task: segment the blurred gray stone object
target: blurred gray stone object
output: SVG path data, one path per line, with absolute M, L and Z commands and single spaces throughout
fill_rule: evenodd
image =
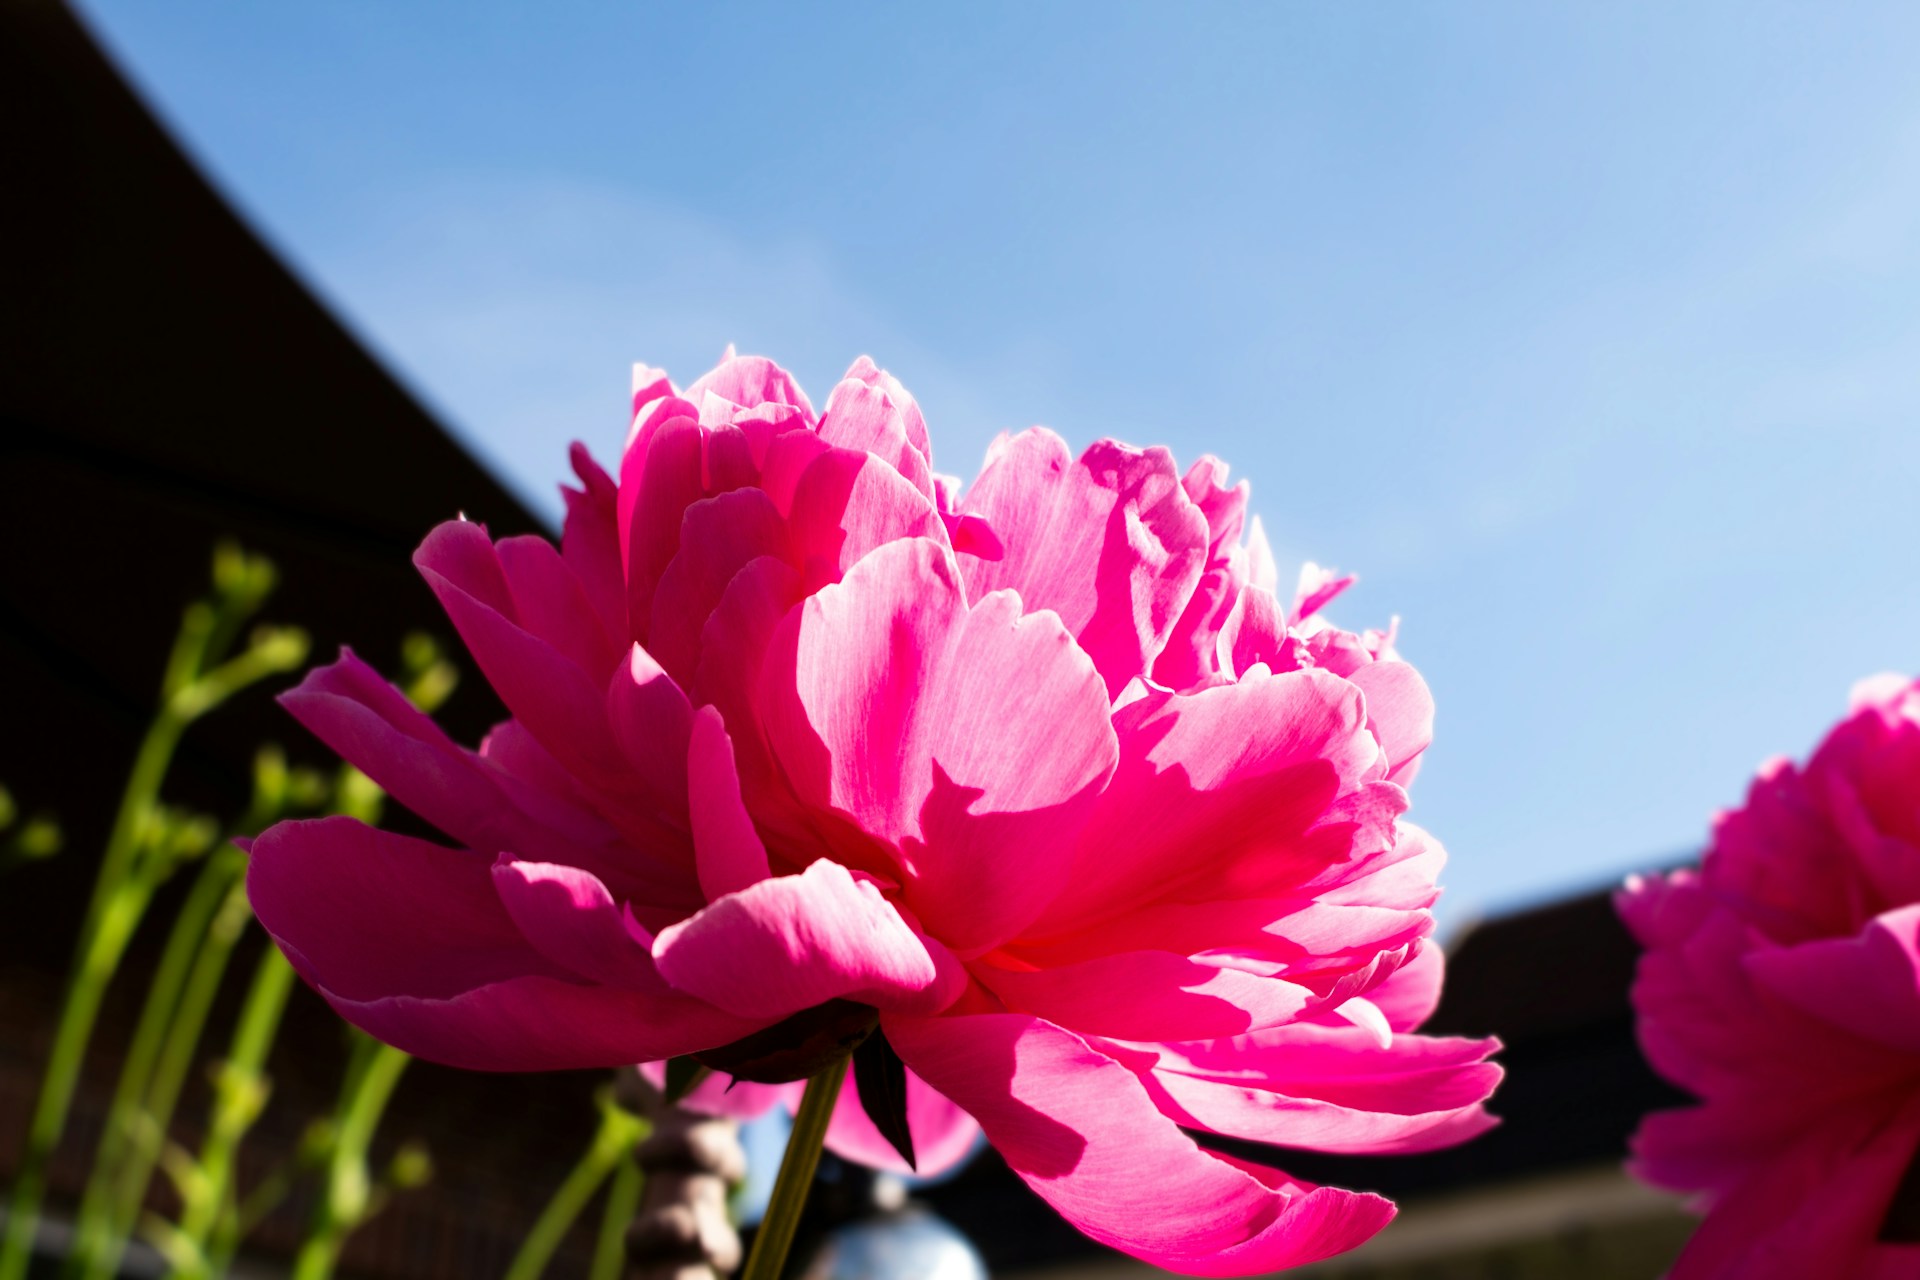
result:
M 659 1091 L 630 1067 L 619 1074 L 619 1101 L 649 1122 L 652 1130 L 635 1151 L 645 1182 L 640 1207 L 627 1235 L 628 1280 L 708 1280 L 734 1271 L 742 1262 L 742 1242 L 729 1214 L 728 1190 L 746 1175 L 746 1158 L 735 1119 L 697 1115 L 667 1104 Z

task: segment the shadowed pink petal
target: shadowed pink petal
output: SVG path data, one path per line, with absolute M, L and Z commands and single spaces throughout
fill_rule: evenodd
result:
M 504 538 L 494 548 L 512 597 L 514 616 L 521 627 L 548 642 L 592 678 L 604 679 L 626 647 L 622 635 L 609 632 L 572 568 L 546 538 L 533 535 Z
M 1253 1028 L 1275 1025 L 1297 1016 L 1315 998 L 1312 992 L 1291 982 L 1197 961 L 1165 951 L 1129 951 L 1072 964 L 1022 971 L 978 963 L 971 967 L 975 977 L 1015 1009 L 1028 1012 L 1086 1034 L 1133 1040 L 1161 1041 L 1233 1036 Z
M 627 450 L 622 463 L 619 489 L 618 514 L 627 591 L 627 612 L 632 638 L 643 643 L 649 638 L 638 631 L 651 622 L 653 594 L 661 576 L 679 548 L 679 536 L 684 513 L 694 503 L 708 496 L 703 481 L 702 429 L 693 420 L 678 418 L 664 422 L 645 439 L 637 439 Z
M 701 888 L 710 901 L 744 889 L 771 876 L 767 852 L 742 801 L 732 746 L 719 714 L 713 707 L 702 707 L 694 718 L 688 755 L 690 812 Z
M 278 824 L 255 841 L 247 880 L 254 911 L 296 968 L 343 1016 L 382 1040 L 434 1061 L 482 1070 L 537 1070 L 606 1066 L 694 1051 L 734 1040 L 761 1025 L 674 995 L 590 985 L 531 946 L 497 893 L 489 857 L 375 830 L 348 818 Z
M 759 489 L 741 488 L 698 501 L 686 508 L 677 552 L 662 573 L 653 598 L 647 650 L 683 684 L 690 681 L 698 663 L 700 634 L 732 579 L 748 563 L 759 556 L 785 554 L 789 542 L 785 524 L 770 498 Z
M 811 589 L 836 581 L 854 564 L 876 548 L 899 539 L 928 538 L 944 543 L 945 529 L 932 502 L 890 466 L 868 454 L 837 447 L 812 459 L 797 479 L 790 512 L 791 557 Z
M 460 520 L 438 525 L 413 558 L 493 688 L 519 720 L 570 771 L 597 787 L 618 788 L 623 770 L 605 715 L 602 678 L 595 678 L 516 622 L 511 594 L 490 540 L 479 526 Z
M 333 665 L 312 669 L 297 687 L 281 695 L 280 702 L 323 742 L 361 769 L 403 805 L 468 846 L 488 855 L 510 849 L 538 858 L 562 861 L 620 856 L 606 849 L 618 839 L 612 826 L 582 804 L 572 803 L 564 792 L 528 785 L 448 739 L 433 721 L 347 649 Z
M 660 973 L 677 989 L 745 1017 L 777 1019 L 831 999 L 846 998 L 882 1007 L 936 1011 L 952 1001 L 964 981 L 955 965 L 939 965 L 924 938 L 916 934 L 870 882 L 858 881 L 839 864 L 818 860 L 800 875 L 769 879 L 719 899 L 694 916 L 661 932 L 653 952 Z
M 255 913 L 311 984 L 354 1000 L 401 994 L 442 998 L 483 984 L 521 976 L 572 977 L 569 971 L 543 958 L 519 930 L 493 890 L 491 857 L 380 831 L 347 817 L 280 823 L 253 841 L 247 887 Z
M 1671 1280 L 1804 1280 L 1809 1276 L 1869 1276 L 1883 1248 L 1895 1256 L 1880 1262 L 1920 1260 L 1920 1249 L 1876 1245 L 1876 1238 L 1888 1204 L 1920 1141 L 1920 1100 L 1909 1097 L 1891 1113 L 1869 1106 L 1825 1115 L 1786 1150 L 1751 1166 L 1748 1176 L 1724 1196 L 1719 1197 L 1669 1273 Z
M 891 1145 L 877 1130 L 861 1105 L 853 1082 L 849 1080 L 838 1099 L 826 1139 L 827 1146 L 841 1157 L 872 1168 L 902 1174 L 913 1173 L 925 1177 L 937 1176 L 959 1164 L 972 1150 L 981 1127 L 966 1113 L 910 1071 L 906 1073 L 908 1124 L 913 1137 L 917 1167 L 911 1170 Z
M 504 853 L 493 864 L 492 875 L 500 900 L 525 938 L 546 958 L 600 984 L 665 994 L 667 987 L 657 974 L 648 950 L 629 930 L 619 907 L 599 879 L 578 868 L 520 860 Z
M 672 995 L 661 996 L 540 977 L 524 977 L 482 985 L 442 998 L 399 996 L 354 1001 L 321 988 L 320 993 L 342 1017 L 378 1039 L 426 1060 L 469 1070 L 509 1072 L 604 1069 L 652 1059 L 677 1056 L 727 1044 L 761 1028 L 764 1023 L 733 1017 L 701 1002 Z
M 692 711 L 685 694 L 644 648 L 636 643 L 608 682 L 605 717 L 629 770 L 622 791 L 645 803 L 683 831 L 686 818 L 686 781 L 685 764 Z
M 1076 463 L 1058 436 L 1038 428 L 995 442 L 983 471 L 964 497 L 963 512 L 986 517 L 1006 550 L 996 562 L 965 556 L 962 565 L 971 601 L 1005 587 L 1018 591 L 1026 610 L 1053 609 L 1093 660 L 1111 696 L 1152 666 L 1185 608 L 1205 565 L 1209 535 L 1206 519 L 1185 493 L 1166 449 L 1138 450 L 1106 440 L 1095 444 Z
M 1232 603 L 1216 637 L 1215 665 L 1223 675 L 1236 676 L 1245 673 L 1257 664 L 1263 664 L 1273 671 L 1288 672 L 1312 665 L 1304 644 L 1289 628 L 1285 611 L 1271 591 L 1248 584 Z
M 1057 893 L 1068 867 L 1059 853 L 1111 765 L 1114 750 L 1104 691 L 1089 662 L 1050 614 L 1021 616 L 1011 594 L 989 596 L 969 611 L 944 548 L 923 538 L 890 543 L 861 560 L 841 583 L 818 592 L 783 623 L 762 676 L 769 737 L 799 796 L 812 805 L 844 815 L 865 832 L 895 845 L 905 897 L 928 929 L 960 954 L 984 950 L 1010 937 Z
M 1920 903 L 1883 914 L 1870 922 L 1858 936 L 1803 943 L 1799 946 L 1755 951 L 1745 958 L 1746 969 L 1764 987 L 1812 1016 L 1907 1055 L 1920 1055 Z
M 621 645 L 629 638 L 618 516 L 618 490 L 613 480 L 592 458 L 583 445 L 575 441 L 570 450 L 570 459 L 582 489 L 561 486 L 566 509 L 561 552 L 589 599 L 608 636 Z
M 1003 1014 L 940 1018 L 884 1017 L 882 1026 L 908 1066 L 974 1116 L 1013 1171 L 1083 1233 L 1156 1266 L 1196 1276 L 1245 1275 L 1313 1262 L 1353 1247 L 1373 1235 L 1393 1217 L 1393 1205 L 1379 1197 L 1295 1183 L 1274 1171 L 1258 1177 L 1244 1165 L 1205 1152 L 1160 1113 L 1133 1072 L 1062 1029 L 1029 1015 Z

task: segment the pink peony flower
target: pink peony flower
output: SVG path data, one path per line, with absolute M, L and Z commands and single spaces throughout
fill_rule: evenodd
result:
M 1231 1276 L 1316 1260 L 1365 1240 L 1394 1212 L 1381 1197 L 1313 1185 L 1200 1147 L 1181 1128 L 1343 1153 L 1415 1151 L 1460 1140 L 1486 1128 L 1493 1043 L 1411 1035 L 1438 999 L 1440 955 L 1425 944 L 1442 849 L 1399 817 L 1432 721 L 1427 687 L 1380 633 L 1346 634 L 1316 615 L 1348 581 L 1310 571 L 1298 599 L 1281 604 L 1258 525 L 1242 545 L 1246 491 L 1209 458 L 1181 476 L 1168 452 L 1101 441 L 1077 459 L 1048 431 L 1001 437 L 970 489 L 934 474 L 923 416 L 899 383 L 862 358 L 817 412 L 777 365 L 732 355 L 682 393 L 650 369 L 636 372 L 635 420 L 616 483 L 578 447 L 562 546 L 455 521 L 433 530 L 415 560 L 511 715 L 474 753 L 457 746 L 349 652 L 284 698 L 305 725 L 461 846 L 453 849 L 337 819 L 281 824 L 256 843 L 249 885 L 257 912 L 301 973 L 350 1021 L 415 1054 L 469 1068 L 513 1070 L 599 1066 L 688 1055 L 777 1087 L 874 1022 L 909 1069 L 907 1113 L 923 1171 L 963 1154 L 978 1125 L 1020 1177 L 1088 1235 L 1166 1268 Z M 858 1106 L 844 1102 L 829 1142 L 857 1160 L 899 1162 Z
M 1699 870 L 1632 878 L 1617 900 L 1625 921 L 1645 947 L 1633 993 L 1642 1045 L 1656 1070 L 1699 1097 L 1700 1105 L 1649 1115 L 1632 1141 L 1634 1173 L 1659 1186 L 1696 1194 L 1707 1215 L 1672 1273 L 1676 1280 L 1920 1276 L 1920 1183 L 1914 1183 L 1920 1138 L 1920 683 L 1884 676 L 1856 688 L 1852 713 L 1833 730 L 1802 769 L 1781 758 L 1764 765 L 1742 808 L 1720 815 Z

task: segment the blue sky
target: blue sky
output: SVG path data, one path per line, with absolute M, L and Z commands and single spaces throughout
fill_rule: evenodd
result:
M 1080 446 L 1102 435 L 1222 456 L 1247 478 L 1284 566 L 1309 558 L 1362 574 L 1335 617 L 1354 628 L 1402 615 L 1402 646 L 1437 692 L 1439 736 L 1416 788 L 1414 815 L 1450 847 L 1448 926 L 1668 860 L 1692 847 L 1763 756 L 1807 750 L 1862 674 L 1920 664 L 1920 6 L 1728 4 L 701 6 L 333 3 L 307 6 L 81 0 L 96 29 L 224 191 L 387 362 L 530 501 L 551 514 L 570 438 L 611 459 L 623 434 L 628 364 L 642 358 L 690 381 L 731 341 L 791 366 L 819 399 L 852 357 L 868 351 L 921 398 L 941 469 L 969 476 L 996 431 L 1045 422 Z

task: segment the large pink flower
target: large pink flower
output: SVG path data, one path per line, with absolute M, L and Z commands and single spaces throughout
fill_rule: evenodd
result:
M 1646 947 L 1633 993 L 1643 1046 L 1655 1069 L 1700 1098 L 1700 1105 L 1648 1116 L 1633 1140 L 1635 1172 L 1659 1186 L 1696 1194 L 1707 1215 L 1672 1274 L 1676 1280 L 1915 1276 L 1920 1266 L 1920 1184 L 1911 1183 L 1920 1142 L 1920 684 L 1888 677 L 1861 684 L 1852 709 L 1802 768 L 1782 759 L 1764 765 L 1743 807 L 1720 816 L 1700 869 L 1631 879 L 1618 904 L 1629 927 Z
M 1263 539 L 1241 543 L 1246 493 L 1210 458 L 1181 476 L 1168 452 L 1101 441 L 1076 460 L 1050 432 L 1002 437 L 967 492 L 933 473 L 925 421 L 900 384 L 862 358 L 816 414 L 791 378 L 766 359 L 730 357 L 682 393 L 649 369 L 637 373 L 634 423 L 616 484 L 578 448 L 562 547 L 452 521 L 430 534 L 415 559 L 511 716 L 475 753 L 457 746 L 349 653 L 284 699 L 304 724 L 463 847 L 448 848 L 338 820 L 282 824 L 257 841 L 249 884 L 258 913 L 302 974 L 356 1025 L 421 1056 L 468 1067 L 515 1070 L 606 1065 L 692 1054 L 755 1079 L 791 1078 L 804 1045 L 873 1020 L 910 1071 L 907 1109 L 923 1168 L 959 1157 L 978 1124 L 1017 1173 L 1087 1234 L 1159 1265 L 1198 1274 L 1243 1274 L 1311 1261 L 1365 1240 L 1392 1216 L 1383 1198 L 1312 1185 L 1199 1147 L 1184 1128 L 1336 1152 L 1409 1152 L 1459 1140 L 1486 1128 L 1492 1043 L 1413 1036 L 1440 989 L 1440 955 L 1425 944 L 1441 848 L 1399 817 L 1432 721 L 1427 688 L 1381 634 L 1348 635 L 1316 616 L 1346 582 L 1310 572 L 1298 600 L 1278 600 Z M 843 1105 L 831 1143 L 880 1165 L 896 1159 L 857 1105 Z

